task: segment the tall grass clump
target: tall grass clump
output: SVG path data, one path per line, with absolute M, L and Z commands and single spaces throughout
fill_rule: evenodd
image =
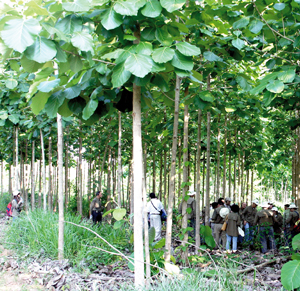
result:
M 5 212 L 6 212 L 6 208 L 9 202 L 12 201 L 12 195 L 9 193 L 7 192 L 0 195 L 0 211 Z
M 20 217 L 12 222 L 7 231 L 7 246 L 16 249 L 20 252 L 27 253 L 34 257 L 40 257 L 53 259 L 57 259 L 58 253 L 58 213 L 45 212 L 42 210 L 35 210 L 34 212 L 30 211 L 26 214 L 25 212 L 21 213 Z M 95 269 L 100 264 L 109 264 L 117 260 L 121 260 L 120 257 L 107 253 L 103 250 L 114 252 L 114 250 L 93 233 L 86 229 L 67 223 L 65 223 L 64 238 L 64 255 L 65 259 L 69 259 L 73 266 Z M 92 227 L 91 222 L 86 220 L 81 220 L 81 216 L 74 216 L 67 213 L 64 220 L 70 222 L 84 226 L 96 232 L 111 244 L 122 252 L 126 250 L 132 250 L 132 246 L 130 243 L 131 229 L 125 227 L 118 229 L 114 229 L 112 225 L 104 224 L 99 226 Z

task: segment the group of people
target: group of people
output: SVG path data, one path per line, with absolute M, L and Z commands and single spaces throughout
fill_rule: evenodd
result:
M 20 191 L 16 190 L 14 190 L 13 193 L 13 197 L 12 202 L 11 200 L 7 206 L 7 214 L 8 216 L 14 218 L 12 219 L 16 219 L 19 215 L 22 210 L 24 205 L 23 200 L 23 199 L 21 196 L 21 195 Z
M 272 202 L 265 202 L 260 205 L 262 209 L 257 212 L 258 201 L 254 200 L 251 205 L 247 206 L 246 203 L 242 203 L 241 208 L 236 204 L 231 204 L 231 199 L 229 198 L 221 198 L 216 202 L 212 203 L 210 215 L 210 224 L 216 244 L 219 248 L 224 248 L 228 251 L 236 252 L 238 242 L 248 244 L 250 249 L 253 249 L 254 239 L 255 233 L 258 234 L 261 246 L 262 253 L 266 253 L 269 250 L 276 250 L 276 240 L 280 245 L 281 238 L 285 245 L 291 248 L 291 243 L 292 239 L 295 235 L 294 227 L 299 219 L 298 207 L 293 203 L 289 204 L 285 204 L 285 211 L 283 217 L 281 214 Z M 282 230 L 284 230 L 284 234 L 282 237 Z

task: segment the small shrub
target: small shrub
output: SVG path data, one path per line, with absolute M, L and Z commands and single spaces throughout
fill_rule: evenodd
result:
M 0 194 L 0 211 L 5 212 L 6 212 L 6 208 L 8 204 L 12 199 L 12 195 L 7 192 L 5 194 L 4 192 L 1 196 Z

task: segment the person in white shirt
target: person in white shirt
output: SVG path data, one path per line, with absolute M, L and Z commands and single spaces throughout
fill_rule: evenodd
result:
M 154 193 L 150 193 L 149 196 L 151 200 L 148 202 L 147 207 L 147 211 L 150 215 L 150 227 L 154 227 L 155 231 L 155 241 L 157 241 L 161 239 L 161 219 L 160 212 L 163 208 L 163 206 L 160 200 L 156 198 L 155 194 Z

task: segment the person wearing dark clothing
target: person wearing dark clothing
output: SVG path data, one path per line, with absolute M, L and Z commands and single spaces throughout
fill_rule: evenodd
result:
M 241 221 L 239 213 L 239 206 L 234 204 L 231 208 L 232 212 L 227 215 L 225 219 L 226 223 L 227 221 L 226 234 L 227 241 L 226 246 L 226 250 L 229 251 L 231 242 L 232 240 L 232 252 L 236 252 L 237 250 L 238 229 L 241 223 Z
M 102 193 L 101 191 L 97 191 L 96 194 L 96 196 L 92 201 L 90 205 L 90 217 L 93 221 L 93 224 L 101 223 L 102 221 L 101 205 L 101 201 Z
M 250 242 L 250 247 L 253 246 L 254 230 L 255 229 L 254 222 L 255 216 L 257 212 L 257 208 L 258 202 L 259 201 L 255 200 L 252 203 L 252 205 L 246 207 L 243 212 L 242 214 L 244 222 L 245 232 L 245 242 Z
M 291 203 L 289 207 L 290 211 L 288 218 L 287 216 L 286 225 L 287 231 L 285 235 L 286 235 L 286 238 L 288 246 L 292 249 L 292 240 L 295 235 L 294 230 L 295 223 L 297 222 L 299 218 L 299 214 L 297 211 L 298 207 L 293 203 Z

